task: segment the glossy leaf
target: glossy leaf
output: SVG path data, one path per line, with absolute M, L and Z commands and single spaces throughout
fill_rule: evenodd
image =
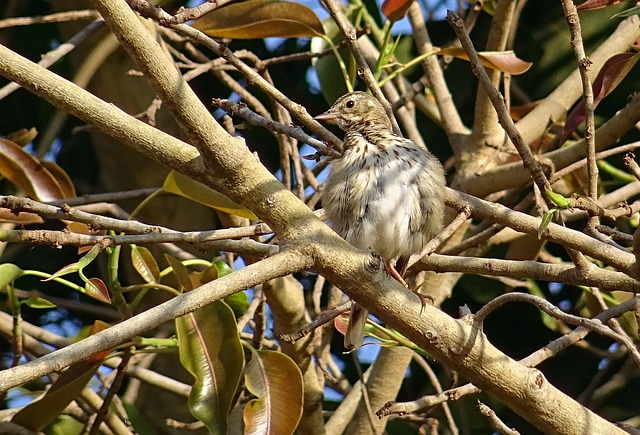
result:
M 163 190 L 167 192 L 179 195 L 220 211 L 256 220 L 259 219 L 250 210 L 236 203 L 226 196 L 176 171 L 171 171 L 167 176 L 163 185 Z
M 78 263 L 73 263 L 63 267 L 57 271 L 51 276 L 49 278 L 43 279 L 44 282 L 49 281 L 72 273 L 76 273 L 79 269 Z
M 298 367 L 288 356 L 280 352 L 270 351 L 258 351 L 252 350 L 252 359 L 248 362 L 245 372 L 245 382 L 247 389 L 257 398 L 252 400 L 245 406 L 244 413 L 245 434 L 272 434 L 277 435 L 294 433 L 303 411 L 303 399 L 302 376 Z
M 21 147 L 13 142 L 6 139 L 0 138 L 0 175 L 4 176 L 30 197 L 43 201 L 49 201 L 65 198 L 64 194 L 59 184 L 47 169 L 34 157 L 28 153 Z
M 148 283 L 157 283 L 160 278 L 160 270 L 158 265 L 150 250 L 144 247 L 135 245 L 131 245 L 131 260 L 135 269 L 142 278 Z
M 96 372 L 101 362 L 112 350 L 105 350 L 87 359 L 74 364 L 61 374 L 44 396 L 28 405 L 15 414 L 11 421 L 33 431 L 39 431 L 55 420 L 62 411 L 71 401 L 75 400 Z M 109 326 L 103 322 L 96 322 L 91 329 L 91 336 Z
M 71 179 L 67 173 L 57 163 L 50 161 L 40 161 L 41 165 L 46 169 L 57 182 L 60 187 L 62 194 L 64 198 L 73 198 L 77 196 L 73 183 Z
M 101 279 L 96 277 L 92 277 L 85 281 L 85 290 L 87 295 L 93 298 L 102 302 L 109 303 L 111 302 L 110 296 L 106 285 Z
M 393 22 L 401 19 L 404 17 L 414 0 L 384 0 L 381 6 L 382 13 L 388 20 Z
M 333 322 L 335 328 L 338 332 L 344 336 L 345 335 L 348 328 L 349 319 L 349 315 L 347 311 L 347 313 L 340 314 L 342 315 L 336 317 Z
M 634 53 L 626 52 L 614 55 L 605 62 L 593 83 L 592 87 L 594 96 L 593 105 L 594 110 L 601 101 L 615 89 L 626 76 L 636 63 L 640 57 L 640 53 Z M 585 104 L 584 99 L 581 99 L 568 116 L 560 137 L 560 144 L 564 143 L 570 133 L 574 131 L 580 123 L 584 121 L 586 117 L 585 110 Z
M 230 308 L 223 301 L 216 301 L 194 312 L 176 319 L 176 329 L 179 342 L 179 354 L 181 363 L 195 378 L 188 402 L 189 409 L 194 416 L 203 422 L 211 433 L 224 435 L 227 431 L 227 418 L 242 375 L 244 363 L 244 357 L 235 319 Z
M 524 61 L 517 57 L 513 51 L 509 50 L 508 51 L 494 52 L 477 52 L 482 64 L 486 67 L 501 71 L 513 75 L 518 75 L 528 71 L 531 67 L 533 63 Z M 442 49 L 437 52 L 438 55 L 448 55 L 468 61 L 469 59 L 463 48 L 459 47 L 450 47 L 448 48 Z
M 236 319 L 240 318 L 247 310 L 249 306 L 247 295 L 243 292 L 238 292 L 224 298 L 224 301 L 232 310 Z
M 0 264 L 0 290 L 4 289 L 5 287 L 13 282 L 24 274 L 24 271 L 16 265 L 8 263 L 3 263 L 5 264 Z
M 215 10 L 195 21 L 193 27 L 212 37 L 219 38 L 246 39 L 259 39 L 269 37 L 312 37 L 325 33 L 322 24 L 314 11 L 300 3 L 295 2 L 272 0 L 248 0 L 248 1 L 233 3 L 229 5 Z

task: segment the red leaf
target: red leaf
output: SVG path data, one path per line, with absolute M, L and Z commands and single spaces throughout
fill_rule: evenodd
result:
M 412 5 L 413 0 L 384 0 L 384 1 L 381 7 L 382 14 L 390 21 L 394 22 L 399 20 L 403 18 L 407 12 L 408 8 Z

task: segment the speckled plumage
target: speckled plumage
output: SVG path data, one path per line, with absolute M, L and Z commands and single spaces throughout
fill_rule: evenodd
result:
M 445 176 L 442 166 L 433 155 L 413 142 L 395 134 L 382 106 L 374 97 L 362 92 L 355 92 L 340 97 L 327 112 L 320 115 L 315 119 L 335 122 L 345 132 L 343 157 L 334 161 L 323 191 L 323 206 L 333 229 L 347 241 L 358 248 L 375 250 L 391 265 L 400 258 L 420 253 L 431 238 L 441 230 L 445 206 L 444 201 Z M 345 336 L 345 344 L 352 348 L 361 345 L 367 312 L 361 306 L 353 307 L 349 326 L 352 331 Z M 364 318 L 354 319 L 354 312 L 361 316 L 364 310 Z

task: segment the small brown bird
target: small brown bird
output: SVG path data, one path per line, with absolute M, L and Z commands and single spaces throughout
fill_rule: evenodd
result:
M 361 249 L 371 249 L 379 253 L 385 261 L 388 272 L 406 286 L 401 274 L 393 266 L 398 259 L 407 260 L 412 255 L 421 253 L 428 241 L 442 229 L 445 205 L 444 200 L 446 182 L 442 165 L 430 152 L 411 141 L 395 134 L 383 107 L 374 97 L 363 92 L 353 92 L 340 97 L 327 112 L 319 115 L 314 119 L 333 122 L 346 132 L 342 157 L 333 162 L 331 171 L 325 183 L 322 202 L 333 229 L 348 242 Z M 364 330 L 368 311 L 353 301 L 345 342 L 346 348 L 353 349 L 361 346 L 364 336 Z

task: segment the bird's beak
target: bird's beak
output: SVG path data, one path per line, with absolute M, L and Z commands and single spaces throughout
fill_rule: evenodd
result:
M 315 120 L 320 121 L 326 121 L 333 122 L 340 117 L 337 113 L 329 111 L 320 114 L 314 117 Z

